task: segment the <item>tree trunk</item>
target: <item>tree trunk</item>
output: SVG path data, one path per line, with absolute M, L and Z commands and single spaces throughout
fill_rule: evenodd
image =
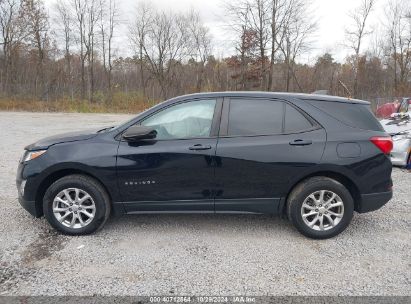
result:
M 143 96 L 146 97 L 146 91 L 144 75 L 144 69 L 143 52 L 143 46 L 141 42 L 139 47 L 140 51 L 140 76 L 141 80 L 140 81 L 140 85 L 143 91 Z

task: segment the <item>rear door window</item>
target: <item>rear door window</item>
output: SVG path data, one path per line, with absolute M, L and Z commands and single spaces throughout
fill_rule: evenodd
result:
M 228 126 L 228 135 L 239 136 L 261 135 L 276 134 L 281 134 L 283 129 L 283 117 L 284 109 L 283 102 L 264 99 L 232 99 L 230 102 L 230 106 Z
M 231 99 L 228 121 L 228 135 L 233 136 L 246 136 L 296 133 L 312 129 L 314 125 L 301 112 L 294 107 L 284 102 L 278 100 L 260 99 Z

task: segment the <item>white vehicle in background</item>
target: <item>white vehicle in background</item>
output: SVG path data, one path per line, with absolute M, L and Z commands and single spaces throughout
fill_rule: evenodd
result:
M 403 113 L 394 113 L 391 118 L 382 120 L 380 122 L 387 133 L 389 133 L 392 137 L 394 145 L 391 154 L 391 160 L 393 165 L 397 166 L 406 167 L 411 169 L 411 111 Z

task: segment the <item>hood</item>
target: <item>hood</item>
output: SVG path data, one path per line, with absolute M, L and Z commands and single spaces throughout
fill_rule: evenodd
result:
M 46 149 L 51 146 L 56 144 L 70 142 L 80 141 L 90 139 L 98 135 L 97 134 L 98 129 L 93 129 L 95 130 L 89 130 L 74 132 L 66 133 L 52 136 L 41 139 L 38 141 L 30 145 L 25 148 L 27 150 L 35 150 Z

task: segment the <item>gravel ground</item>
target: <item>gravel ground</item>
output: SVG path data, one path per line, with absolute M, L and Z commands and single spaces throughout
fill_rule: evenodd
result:
M 393 176 L 395 188 L 394 198 L 388 205 L 373 213 L 360 215 L 356 214 L 349 228 L 336 238 L 322 241 L 311 240 L 303 237 L 286 221 L 277 217 L 225 215 L 146 215 L 125 216 L 110 220 L 102 231 L 92 236 L 80 237 L 67 237 L 56 234 L 48 225 L 44 218 L 36 220 L 19 206 L 14 182 L 17 163 L 25 145 L 45 136 L 68 131 L 115 124 L 130 118 L 124 115 L 13 113 L 4 112 L 0 114 L 1 143 L 0 174 L 0 295 L 239 295 L 411 295 L 411 218 L 410 214 L 411 192 L 411 173 L 394 168 Z

